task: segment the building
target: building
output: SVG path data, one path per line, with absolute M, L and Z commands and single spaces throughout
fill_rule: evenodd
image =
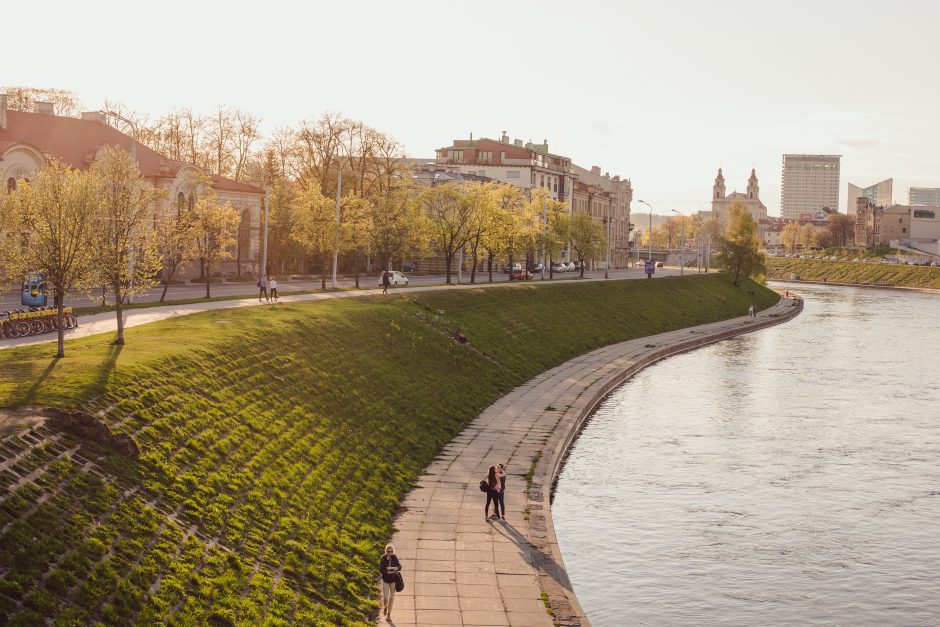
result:
M 0 176 L 5 190 L 14 190 L 19 179 L 28 179 L 51 159 L 56 159 L 73 168 L 88 169 L 105 146 L 118 146 L 131 153 L 133 139 L 107 124 L 104 115 L 99 112 L 83 113 L 81 119 L 54 115 L 50 103 L 36 103 L 33 113 L 7 110 L 7 96 L 0 94 Z M 230 204 L 240 212 L 241 220 L 233 258 L 223 263 L 221 270 L 224 275 L 240 275 L 248 272 L 249 266 L 260 267 L 260 231 L 263 196 L 260 187 L 212 175 L 210 184 L 221 202 Z M 193 202 L 198 191 L 196 174 L 200 172 L 197 166 L 167 159 L 157 152 L 139 143 L 136 147 L 138 167 L 145 184 L 167 191 L 167 197 L 158 204 L 157 215 Z
M 592 166 L 589 170 L 572 164 L 571 169 L 575 181 L 572 198 L 572 213 L 586 213 L 594 219 L 603 223 L 608 235 L 612 267 L 626 267 L 629 261 L 630 249 L 630 211 L 633 194 L 631 179 L 622 179 L 618 174 L 612 177 L 606 172 L 602 175 L 600 166 Z M 599 267 L 603 267 L 605 262 L 599 262 Z
M 855 235 L 855 246 L 889 246 L 892 240 L 898 241 L 910 239 L 911 219 L 911 207 L 907 205 L 893 205 L 885 207 L 874 205 L 869 199 L 862 197 L 857 200 Z
M 759 197 L 759 190 L 758 179 L 753 167 L 745 193 L 734 191 L 729 196 L 726 192 L 725 180 L 720 167 L 713 186 L 713 191 L 711 203 L 711 215 L 717 219 L 722 225 L 726 224 L 728 213 L 733 202 L 740 202 L 747 208 L 751 216 L 758 225 L 758 234 L 763 242 L 765 236 L 764 229 L 766 225 L 767 209 Z
M 838 209 L 841 155 L 784 154 L 782 165 L 781 202 L 781 218 L 796 219 L 802 214 L 814 214 L 825 208 Z
M 922 205 L 934 207 L 940 206 L 940 188 L 929 188 L 911 187 L 909 190 L 909 205 Z
M 864 188 L 849 183 L 848 187 L 846 213 L 854 216 L 857 206 L 856 202 L 858 197 L 865 197 L 877 206 L 889 206 L 893 204 L 893 177 Z

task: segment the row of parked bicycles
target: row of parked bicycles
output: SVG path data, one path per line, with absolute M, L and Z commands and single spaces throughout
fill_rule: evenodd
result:
M 14 338 L 52 332 L 58 330 L 58 318 L 56 308 L 52 306 L 45 306 L 41 307 L 32 307 L 27 310 L 20 310 L 0 312 L 0 338 Z M 62 323 L 64 329 L 71 329 L 78 326 L 78 316 L 73 311 L 71 307 L 64 307 Z

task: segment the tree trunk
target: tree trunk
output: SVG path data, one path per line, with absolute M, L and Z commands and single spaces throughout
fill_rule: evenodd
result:
M 326 291 L 326 276 L 327 260 L 328 256 L 327 253 L 321 253 L 321 290 Z
M 211 272 L 209 267 L 206 267 L 205 277 L 206 281 L 206 299 L 210 298 L 210 276 Z
M 551 255 L 549 255 L 549 260 L 548 258 L 549 264 L 549 277 L 551 281 L 553 278 L 553 260 Z
M 359 278 L 359 255 L 358 250 L 353 250 L 354 262 L 355 289 L 360 289 Z
M 112 287 L 115 296 L 117 323 L 117 336 L 113 344 L 118 345 L 122 345 L 125 343 L 124 334 L 123 307 L 123 295 L 121 291 L 121 287 L 120 282 L 116 281 Z
M 489 282 L 492 283 L 493 281 L 493 273 L 492 269 L 493 263 L 493 253 L 489 251 L 488 256 L 488 266 Z
M 449 250 L 445 252 L 446 279 L 446 284 L 449 285 L 451 284 L 451 266 L 454 252 Z
M 55 288 L 55 303 L 57 310 L 57 358 L 64 358 L 64 340 L 63 309 L 63 302 L 64 300 L 62 291 L 57 285 Z
M 580 265 L 580 278 L 584 278 L 584 275 L 585 263 L 583 258 L 579 257 Z

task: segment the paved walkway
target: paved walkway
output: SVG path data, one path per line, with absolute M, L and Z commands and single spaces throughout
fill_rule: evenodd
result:
M 271 305 L 253 298 L 213 301 L 183 305 L 172 305 L 130 309 L 124 312 L 124 326 L 128 328 L 174 317 L 221 309 Z M 85 337 L 102 333 L 116 333 L 117 327 L 116 314 L 111 312 L 80 316 L 80 327 L 65 332 L 66 340 Z M 380 288 L 367 289 L 280 296 L 279 303 L 289 303 L 373 296 L 382 293 Z M 467 289 L 516 286 L 517 282 L 498 282 L 490 283 L 483 281 L 473 284 L 465 283 L 457 285 L 438 285 L 418 287 L 390 287 L 391 293 L 408 293 L 422 290 Z M 54 332 L 40 335 L 17 338 L 0 338 L 0 350 L 57 341 L 57 336 Z M 646 278 L 642 273 L 629 270 L 615 271 L 612 279 L 586 278 L 582 281 L 596 281 Z M 667 272 L 662 276 L 676 276 L 679 272 Z M 526 285 L 542 284 L 537 280 Z M 557 284 L 559 280 L 549 282 Z
M 402 562 L 406 588 L 394 598 L 393 625 L 500 625 L 550 627 L 553 623 L 542 596 L 544 592 L 559 625 L 590 625 L 573 592 L 555 538 L 549 505 L 551 487 L 569 446 L 597 403 L 636 371 L 667 356 L 791 319 L 801 311 L 802 301 L 783 300 L 754 319 L 747 317 L 636 339 L 596 350 L 548 371 L 512 391 L 490 406 L 447 446 L 427 468 L 405 500 L 406 509 L 396 522 L 396 533 L 392 541 Z M 486 497 L 477 488 L 489 465 L 504 462 L 508 473 L 506 490 L 507 522 L 487 522 L 482 512 Z M 527 488 L 527 472 L 532 482 Z

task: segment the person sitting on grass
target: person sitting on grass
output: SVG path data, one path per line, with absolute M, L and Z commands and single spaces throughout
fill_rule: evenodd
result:
M 468 344 L 469 342 L 465 335 L 463 333 L 459 327 L 455 332 L 453 336 L 455 340 L 462 344 Z

